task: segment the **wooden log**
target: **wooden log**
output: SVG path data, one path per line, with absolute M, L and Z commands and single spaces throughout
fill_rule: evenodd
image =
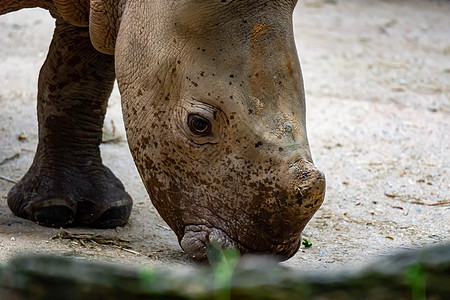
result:
M 117 265 L 100 263 L 74 258 L 46 255 L 31 255 L 16 257 L 0 269 L 0 299 L 192 299 L 418 299 L 450 299 L 450 243 L 417 251 L 398 254 L 384 259 L 357 272 L 319 273 L 310 274 L 290 270 L 264 258 L 244 258 L 237 266 L 226 257 L 217 263 L 213 270 L 205 267 L 179 271 L 135 269 Z

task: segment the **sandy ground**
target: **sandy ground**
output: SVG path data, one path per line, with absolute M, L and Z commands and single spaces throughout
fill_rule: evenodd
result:
M 308 105 L 308 134 L 315 162 L 327 175 L 327 193 L 325 203 L 303 233 L 314 245 L 309 249 L 302 247 L 296 255 L 284 264 L 300 270 L 335 269 L 360 265 L 402 249 L 410 249 L 450 241 L 450 151 L 450 1 L 368 1 L 355 0 L 321 1 L 299 1 L 294 17 L 296 38 L 303 69 Z M 168 267 L 186 266 L 190 264 L 179 247 L 175 236 L 155 211 L 141 182 L 128 150 L 121 119 L 119 94 L 116 88 L 110 102 L 105 128 L 111 133 L 113 123 L 122 142 L 102 144 L 103 161 L 121 178 L 135 202 L 129 225 L 115 230 L 94 230 L 86 228 L 69 228 L 71 234 L 88 234 L 85 239 L 58 239 L 59 230 L 46 228 L 13 216 L 7 207 L 6 194 L 13 184 L 0 178 L 0 263 L 22 252 L 49 252 L 124 263 Z M 36 106 L 36 88 L 38 71 L 45 58 L 54 23 L 47 11 L 35 9 L 0 16 L 0 175 L 17 181 L 22 177 L 32 162 L 37 141 Z M 107 240 L 92 240 L 95 233 Z

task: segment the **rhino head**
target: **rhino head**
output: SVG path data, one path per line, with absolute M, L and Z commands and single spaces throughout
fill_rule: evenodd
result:
M 209 241 L 225 247 L 237 247 L 241 253 L 258 253 L 276 255 L 282 261 L 294 255 L 299 248 L 302 230 L 323 202 L 325 186 L 324 175 L 313 164 L 308 143 L 305 122 L 305 99 L 302 78 L 293 36 L 292 14 L 296 1 L 292 0 L 178 0 L 148 1 L 123 1 L 115 4 L 113 13 L 105 1 L 91 1 L 90 25 L 92 42 L 98 50 L 115 55 L 116 74 L 122 98 L 123 111 L 130 148 L 141 177 L 153 203 L 162 217 L 175 232 L 183 249 L 192 260 L 202 261 L 206 259 L 206 246 Z M 105 27 L 112 28 L 105 34 Z

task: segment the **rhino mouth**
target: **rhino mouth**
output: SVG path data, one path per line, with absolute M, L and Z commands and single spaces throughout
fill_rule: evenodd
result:
M 281 261 L 287 260 L 296 253 L 300 245 L 301 235 L 292 241 L 281 243 L 268 241 L 264 241 L 265 244 L 269 243 L 271 247 L 259 248 L 250 246 L 246 243 L 231 237 L 226 231 L 218 228 L 212 228 L 205 225 L 186 225 L 185 227 L 184 234 L 180 241 L 180 244 L 182 248 L 191 260 L 204 263 L 208 261 L 208 247 L 219 247 L 223 249 L 232 248 L 238 249 L 241 255 L 248 254 L 270 255 Z

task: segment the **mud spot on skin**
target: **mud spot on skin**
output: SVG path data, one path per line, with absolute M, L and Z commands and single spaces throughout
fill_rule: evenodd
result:
M 267 25 L 259 23 L 254 25 L 252 32 L 251 42 L 254 43 L 258 41 L 268 30 L 268 29 Z

